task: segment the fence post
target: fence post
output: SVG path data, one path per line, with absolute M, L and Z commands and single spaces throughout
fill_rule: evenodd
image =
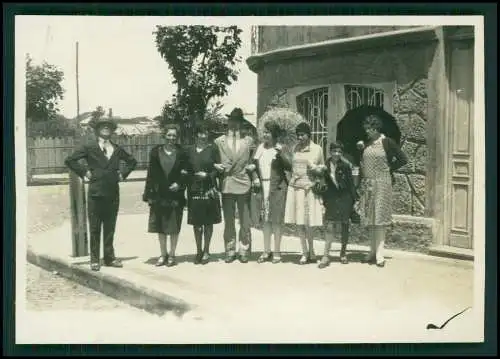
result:
M 83 181 L 73 171 L 69 171 L 70 183 L 69 181 L 70 203 L 72 223 L 72 257 L 80 257 L 87 256 L 89 253 L 88 247 L 87 224 L 85 188 Z M 81 135 L 76 135 L 74 142 L 75 146 L 79 146 L 83 143 Z
M 32 184 L 34 175 L 35 161 L 35 150 L 34 148 L 35 144 L 35 140 L 33 137 L 29 136 L 27 138 L 27 184 L 28 186 Z

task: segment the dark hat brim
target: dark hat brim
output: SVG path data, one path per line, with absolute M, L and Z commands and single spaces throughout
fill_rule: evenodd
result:
M 107 119 L 100 119 L 100 120 L 93 122 L 91 122 L 91 126 L 93 129 L 97 129 L 105 125 L 108 125 L 113 131 L 117 129 L 117 125 L 113 120 Z
M 244 116 L 236 116 L 229 114 L 226 115 L 227 121 L 233 120 L 231 121 L 246 122 L 244 121 L 249 122 Z

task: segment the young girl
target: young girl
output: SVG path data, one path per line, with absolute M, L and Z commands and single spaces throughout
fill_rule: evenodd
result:
M 341 245 L 340 262 L 344 264 L 348 263 L 346 252 L 350 227 L 349 222 L 353 211 L 353 207 L 357 197 L 352 171 L 352 165 L 347 161 L 343 155 L 343 145 L 339 143 L 330 143 L 330 157 L 327 161 L 324 173 L 324 177 L 326 188 L 322 194 L 322 198 L 325 209 L 324 221 L 325 225 L 325 245 L 324 254 L 319 264 L 319 268 L 324 268 L 328 266 L 330 261 L 329 257 L 329 253 L 334 236 L 338 236 L 340 232 Z

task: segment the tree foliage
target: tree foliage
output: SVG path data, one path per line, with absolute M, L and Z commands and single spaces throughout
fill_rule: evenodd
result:
M 167 101 L 163 107 L 161 115 L 154 118 L 160 128 L 164 127 L 165 124 L 170 123 L 175 123 L 181 126 L 183 136 L 192 136 L 193 125 L 201 119 L 186 118 L 186 114 L 181 107 L 177 106 L 173 101 Z M 202 120 L 208 122 L 210 130 L 214 136 L 225 131 L 226 125 L 226 116 L 222 113 L 223 105 L 220 101 L 218 101 L 209 104 L 206 109 Z
M 238 77 L 238 70 L 234 67 L 242 60 L 237 56 L 237 52 L 241 45 L 240 33 L 243 31 L 236 26 L 223 27 L 194 25 L 196 26 L 158 26 L 154 32 L 156 46 L 161 56 L 167 63 L 177 86 L 177 91 L 174 97 L 163 107 L 163 114 L 175 118 L 179 121 L 186 120 L 196 121 L 205 118 L 205 113 L 211 100 L 227 95 L 227 89 Z
M 28 55 L 26 59 L 26 117 L 34 122 L 55 120 L 59 110 L 57 107 L 59 100 L 63 99 L 64 91 L 61 83 L 64 78 L 63 72 L 53 65 L 44 62 L 40 65 L 33 64 L 32 58 Z
M 104 117 L 105 115 L 105 111 L 103 107 L 101 106 L 97 106 L 95 110 L 92 113 L 91 117 L 91 121 L 95 121 L 100 119 Z

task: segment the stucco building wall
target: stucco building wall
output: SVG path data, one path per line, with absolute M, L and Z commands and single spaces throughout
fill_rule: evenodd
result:
M 252 33 L 252 56 L 246 60 L 251 69 L 258 74 L 258 118 L 271 105 L 305 109 L 303 103 L 297 104 L 297 98 L 308 99 L 308 116 L 313 123 L 313 137 L 317 140 L 323 139 L 323 149 L 336 138 L 337 126 L 347 109 L 358 106 L 347 100 L 347 93 L 353 88 L 384 93 L 376 102 L 395 117 L 402 134 L 402 148 L 409 158 L 409 163 L 395 174 L 394 197 L 394 224 L 388 234 L 388 247 L 425 251 L 441 251 L 440 246 L 471 249 L 473 245 L 473 217 L 474 179 L 471 171 L 461 169 L 473 168 L 472 126 L 473 122 L 473 58 L 474 29 L 469 26 L 411 27 L 275 26 L 258 26 Z M 364 242 L 367 237 L 363 229 L 354 225 L 351 238 L 352 242 Z M 323 236 L 319 227 L 317 236 Z
M 396 183 L 394 187 L 394 214 L 426 216 L 426 179 L 428 163 L 427 134 L 429 130 L 427 81 L 429 68 L 434 54 L 434 49 L 432 43 L 404 47 L 379 49 L 336 56 L 309 57 L 277 64 L 267 64 L 259 74 L 258 87 L 259 94 L 258 103 L 258 114 L 261 115 L 269 105 L 281 102 L 293 106 L 294 96 L 285 96 L 291 88 L 329 84 L 365 84 L 392 83 L 392 93 L 384 94 L 391 97 L 392 111 L 402 132 L 402 148 L 410 159 L 409 164 L 396 173 Z M 330 128 L 335 127 L 340 118 L 328 118 Z M 334 137 L 334 133 L 329 133 L 330 140 Z

